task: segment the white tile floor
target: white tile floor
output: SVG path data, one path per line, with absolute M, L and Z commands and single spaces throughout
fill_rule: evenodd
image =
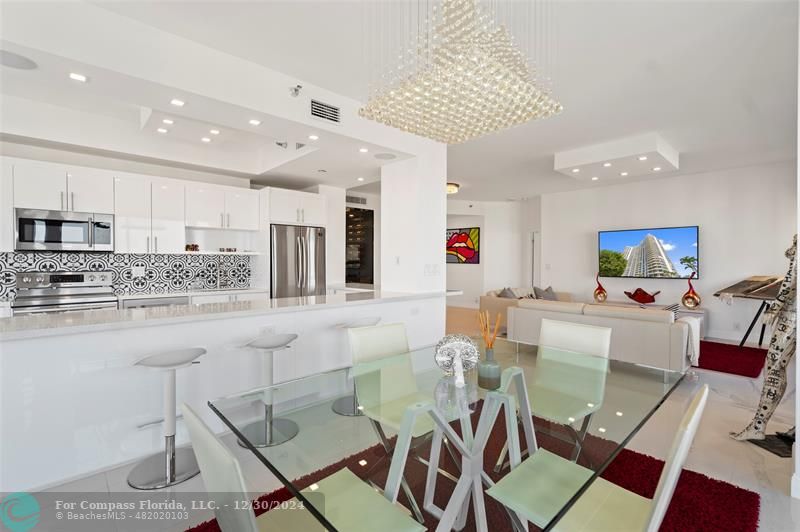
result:
M 741 429 L 748 421 L 759 396 L 756 380 L 697 369 L 689 374 L 629 445 L 631 449 L 662 459 L 666 454 L 688 398 L 703 384 L 710 385 L 711 393 L 704 417 L 687 462 L 687 468 L 757 492 L 761 495 L 760 531 L 776 532 L 800 530 L 800 501 L 788 497 L 792 468 L 791 459 L 781 459 L 749 443 L 737 442 L 728 438 L 728 431 Z M 291 453 L 296 456 L 298 473 L 307 472 L 332 462 L 341 457 L 332 455 L 326 445 L 325 426 L 317 426 L 315 430 L 302 433 L 292 443 L 291 450 L 287 445 L 271 449 L 267 453 Z M 116 493 L 131 491 L 125 480 L 132 466 L 126 466 L 57 487 L 53 491 Z M 264 493 L 280 487 L 279 483 L 250 452 L 239 447 L 229 434 L 224 440 L 240 459 L 249 489 L 254 493 Z M 188 522 L 153 522 L 150 528 L 143 527 L 141 523 L 117 523 L 117 527 L 108 529 L 123 532 L 130 530 L 179 531 L 212 517 L 211 511 L 193 511 Z M 346 430 L 339 437 L 352 439 L 352 453 L 377 442 L 365 418 L 349 418 Z M 770 426 L 770 431 L 785 430 L 793 424 L 794 414 L 790 402 L 785 402 L 779 409 Z M 204 492 L 201 475 L 163 492 L 169 493 Z M 498 345 L 497 356 L 501 363 L 510 362 L 512 349 L 509 345 Z M 519 363 L 524 367 L 526 363 L 524 352 Z M 63 530 L 54 526 L 45 530 Z

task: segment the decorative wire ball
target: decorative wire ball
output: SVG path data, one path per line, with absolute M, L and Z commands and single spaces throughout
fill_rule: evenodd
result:
M 475 368 L 479 360 L 479 354 L 477 346 L 471 338 L 462 334 L 452 334 L 444 337 L 438 342 L 435 351 L 435 363 L 448 375 L 452 375 L 454 371 L 454 359 L 460 356 L 463 371 L 467 372 Z

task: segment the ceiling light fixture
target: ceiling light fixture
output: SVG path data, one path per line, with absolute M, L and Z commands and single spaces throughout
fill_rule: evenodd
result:
M 359 149 L 359 152 L 362 153 L 367 153 L 369 150 L 367 148 L 363 147 Z
M 606 162 L 602 165 L 607 168 L 612 166 L 612 163 L 608 162 Z
M 590 179 L 593 181 L 596 181 L 600 179 L 598 178 L 600 177 L 594 176 Z
M 448 182 L 446 186 L 446 190 L 447 194 L 456 194 L 458 193 L 460 188 L 460 184 L 453 182 Z
M 314 134 L 308 136 L 309 140 L 315 141 L 319 139 L 319 136 Z
M 444 143 L 455 144 L 532 120 L 544 118 L 561 112 L 562 106 L 551 97 L 550 87 L 537 80 L 534 70 L 529 66 L 530 60 L 544 57 L 541 50 L 524 50 L 517 44 L 529 42 L 528 35 L 517 35 L 516 43 L 509 30 L 514 16 L 521 17 L 524 13 L 514 13 L 510 18 L 505 11 L 493 6 L 489 8 L 477 0 L 443 0 L 440 7 L 430 10 L 427 3 L 418 3 L 417 20 L 422 21 L 397 51 L 395 44 L 384 57 L 400 57 L 395 64 L 389 64 L 391 72 L 377 72 L 380 77 L 366 105 L 358 110 L 360 116 Z M 530 51 L 538 52 L 534 57 L 528 57 Z
M 69 78 L 75 81 L 82 82 L 80 83 L 85 83 L 89 80 L 88 79 L 85 75 L 78 73 L 71 72 L 69 75 Z
M 641 155 L 643 156 L 639 156 L 638 159 L 640 161 L 645 161 L 649 158 L 645 155 Z
M 261 123 L 261 121 L 256 119 L 250 119 L 249 122 L 250 125 L 255 126 L 259 126 Z
M 207 143 L 211 142 L 211 139 L 208 137 L 204 137 L 200 139 L 202 140 L 200 141 Z
M 163 118 L 162 123 L 169 125 L 175 124 L 173 123 L 175 122 L 171 119 L 164 119 Z
M 163 134 L 168 133 L 168 130 L 165 128 L 159 128 L 158 127 L 157 132 Z
M 185 105 L 185 102 L 179 99 L 173 99 L 169 102 L 174 106 L 181 107 Z
M 651 169 L 655 172 L 657 172 L 661 171 L 661 167 L 655 167 Z
M 628 176 L 628 172 L 620 172 L 620 176 L 624 177 Z
M 357 181 L 362 182 L 366 179 L 362 177 L 358 177 L 357 180 Z
M 574 168 L 570 171 L 572 171 L 572 173 L 579 173 L 580 171 L 580 169 L 578 168 Z
M 219 135 L 220 133 L 221 132 L 217 129 L 213 129 L 209 130 L 209 133 L 213 135 Z

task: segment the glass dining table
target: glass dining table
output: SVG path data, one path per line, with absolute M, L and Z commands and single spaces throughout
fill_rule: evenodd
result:
M 523 459 L 533 431 L 538 447 L 579 464 L 588 470 L 585 483 L 573 486 L 546 510 L 537 526 L 550 531 L 623 450 L 684 377 L 679 373 L 545 347 L 526 347 L 517 355 L 512 343 L 496 347 L 496 358 L 504 368 L 502 388 L 492 393 L 477 386 L 477 371 L 468 372 L 462 387 L 435 365 L 433 346 L 343 369 L 325 372 L 266 387 L 253 388 L 211 401 L 210 408 L 256 458 L 255 467 L 266 468 L 283 488 L 261 498 L 273 502 L 292 497 L 327 530 L 339 530 L 336 510 L 325 505 L 325 497 L 315 492 L 320 481 L 344 467 L 400 505 L 429 529 L 512 530 L 513 513 L 484 493 Z M 274 405 L 274 417 L 295 422 L 298 434 L 280 445 L 258 448 L 244 435 L 253 433 L 252 424 L 264 423 L 264 404 Z M 334 401 L 356 389 L 360 416 L 342 416 L 330 409 Z M 558 484 L 558 478 L 525 478 L 526 483 Z M 269 430 L 280 431 L 287 423 L 274 421 Z

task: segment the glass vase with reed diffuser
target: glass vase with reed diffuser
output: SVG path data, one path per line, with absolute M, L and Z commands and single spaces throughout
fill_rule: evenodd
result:
M 501 379 L 501 368 L 494 358 L 494 344 L 498 333 L 501 318 L 500 313 L 497 314 L 493 329 L 492 329 L 488 310 L 484 312 L 479 312 L 479 323 L 484 341 L 485 345 L 485 358 L 479 361 L 477 366 L 478 372 L 478 386 L 484 389 L 491 390 L 495 390 L 500 387 Z

